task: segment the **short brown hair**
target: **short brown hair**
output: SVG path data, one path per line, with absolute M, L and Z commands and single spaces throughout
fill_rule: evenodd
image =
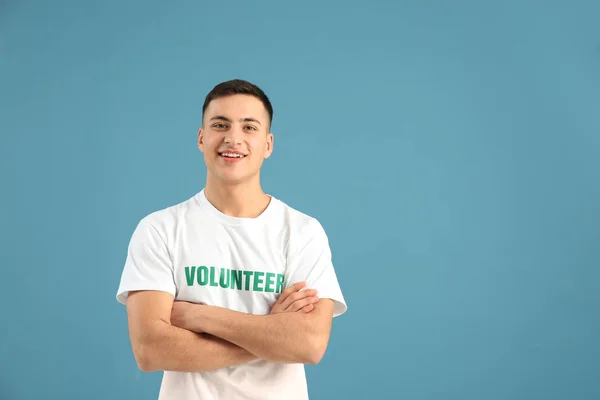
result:
M 243 94 L 253 96 L 259 99 L 265 107 L 269 115 L 269 124 L 272 124 L 273 114 L 273 108 L 269 99 L 262 89 L 261 89 L 256 85 L 244 80 L 238 79 L 218 83 L 207 95 L 202 110 L 202 115 L 204 119 L 204 114 L 210 102 L 218 98 L 238 94 Z

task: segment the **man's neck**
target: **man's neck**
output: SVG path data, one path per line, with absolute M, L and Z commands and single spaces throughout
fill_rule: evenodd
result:
M 249 183 L 230 185 L 223 185 L 219 182 L 215 182 L 208 178 L 204 192 L 207 199 L 215 208 L 224 214 L 234 217 L 243 218 L 255 218 L 262 214 L 268 206 L 271 200 L 270 196 L 264 193 L 260 185 L 255 183 Z

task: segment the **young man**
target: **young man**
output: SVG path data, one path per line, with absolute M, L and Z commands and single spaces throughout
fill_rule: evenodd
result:
M 207 95 L 203 108 L 203 121 L 198 133 L 198 147 L 203 154 L 207 169 L 206 185 L 200 192 L 183 202 L 145 216 L 136 227 L 131 239 L 116 299 L 126 305 L 131 344 L 136 361 L 142 371 L 165 371 L 159 395 L 160 400 L 275 399 L 309 399 L 303 364 L 317 364 L 325 353 L 331 330 L 332 318 L 346 312 L 346 306 L 334 269 L 327 236 L 321 224 L 315 219 L 296 210 L 262 190 L 260 180 L 261 165 L 273 152 L 274 137 L 270 131 L 273 113 L 270 101 L 260 88 L 246 81 L 234 80 L 219 84 Z

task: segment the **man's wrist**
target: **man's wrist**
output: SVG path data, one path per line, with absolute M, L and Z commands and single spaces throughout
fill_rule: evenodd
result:
M 206 309 L 208 306 L 203 304 L 199 304 L 192 308 L 190 312 L 188 323 L 188 327 L 194 331 L 202 333 L 206 332 L 205 328 L 205 324 L 202 322 L 205 322 L 205 317 L 204 317 Z

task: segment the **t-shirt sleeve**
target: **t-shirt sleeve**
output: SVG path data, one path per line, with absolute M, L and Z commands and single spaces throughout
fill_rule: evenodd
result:
M 307 227 L 307 231 L 301 235 L 300 243 L 290 254 L 288 260 L 288 277 L 286 277 L 286 288 L 298 282 L 307 281 L 306 289 L 316 289 L 318 298 L 328 298 L 334 300 L 334 317 L 341 315 L 348 309 L 340 287 L 332 260 L 332 255 L 328 238 L 325 231 L 320 223 L 316 219 L 312 219 L 311 224 Z
M 116 297 L 118 302 L 125 304 L 129 291 L 152 290 L 168 292 L 174 296 L 176 295 L 176 288 L 171 258 L 166 244 L 155 227 L 144 218 L 138 225 L 134 231 L 129 244 L 125 263 Z

